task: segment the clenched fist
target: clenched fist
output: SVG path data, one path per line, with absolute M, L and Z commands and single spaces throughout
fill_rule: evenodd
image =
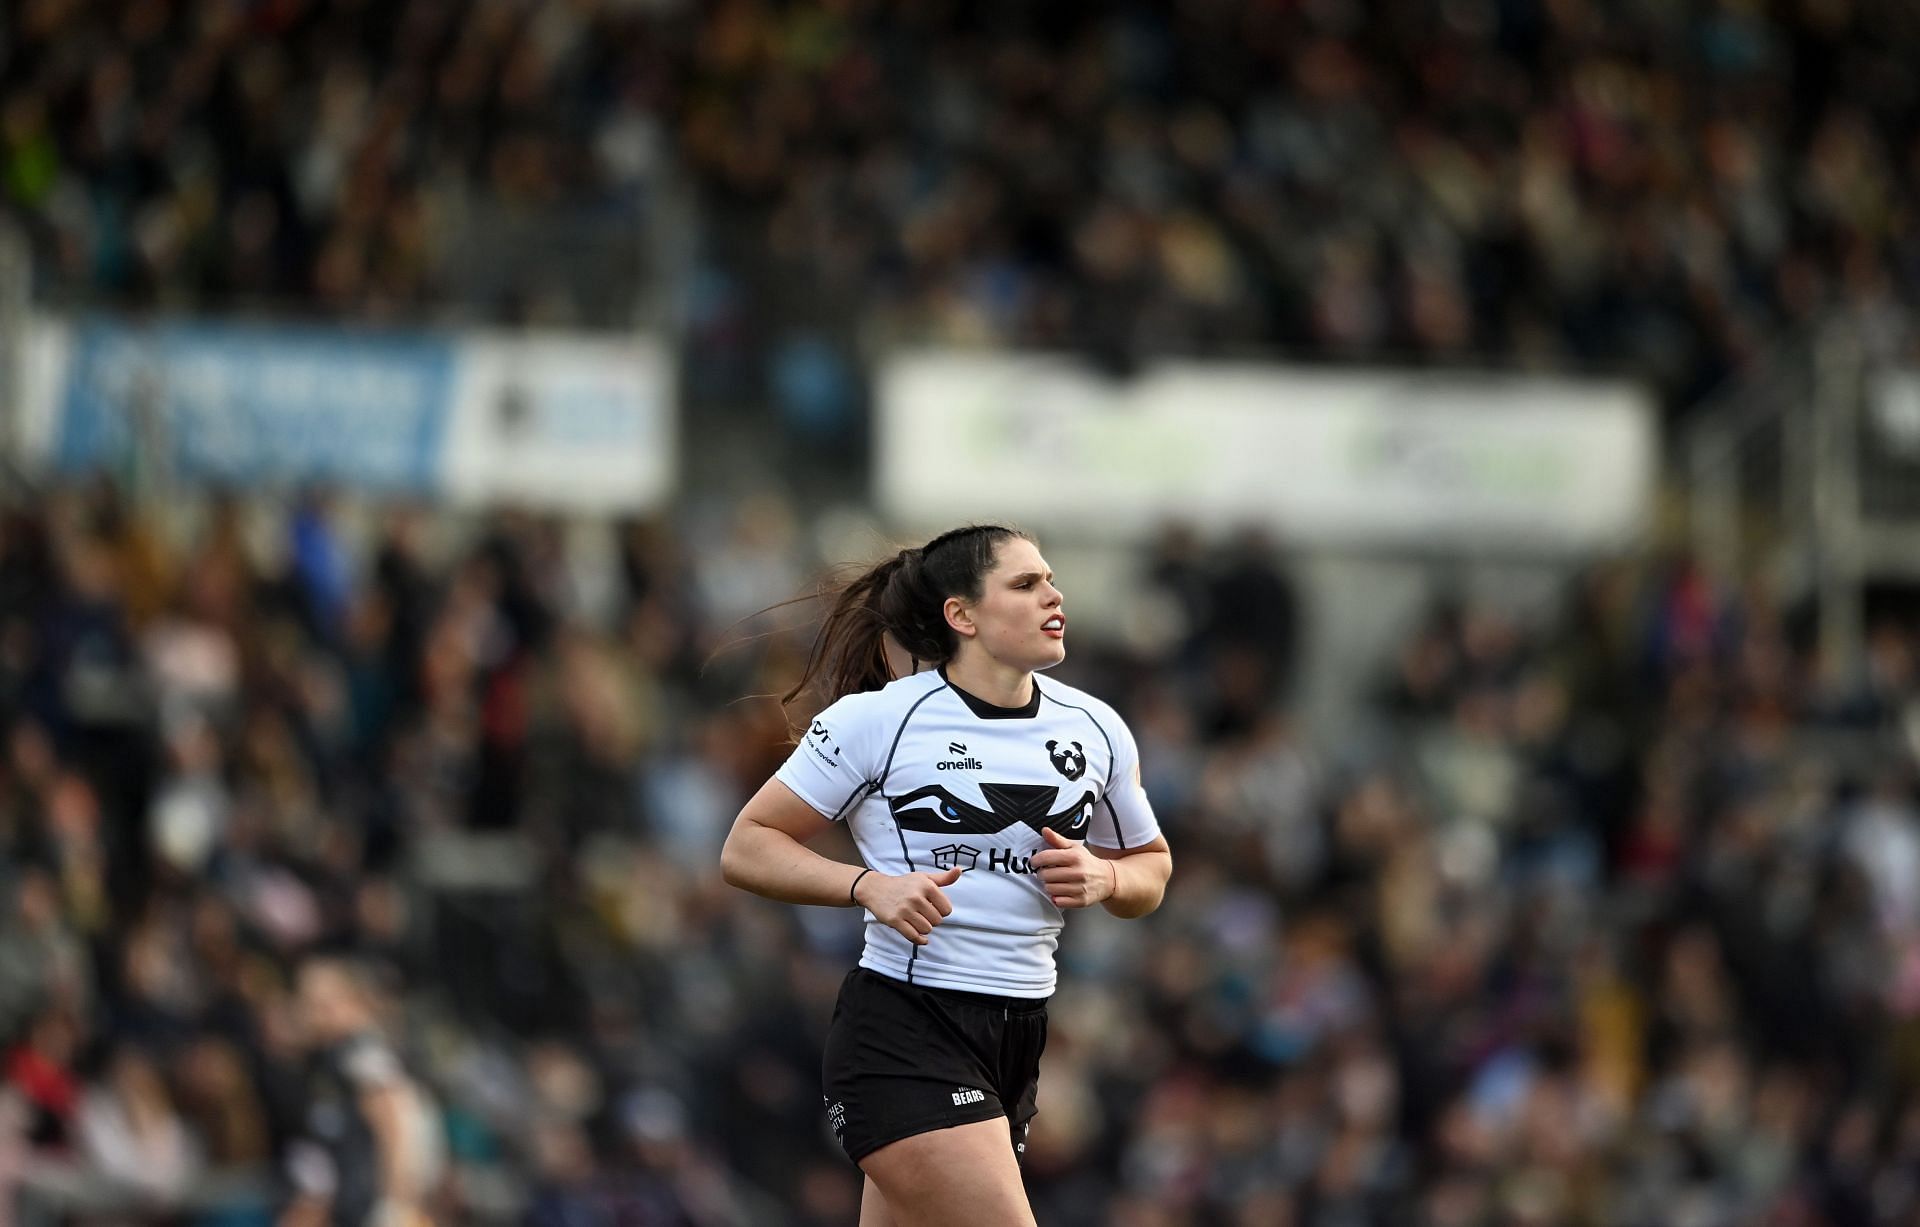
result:
M 937 873 L 916 872 L 894 877 L 872 871 L 855 883 L 855 900 L 884 924 L 899 932 L 917 945 L 927 945 L 929 932 L 954 910 L 942 888 L 956 882 L 962 871 L 956 867 Z
M 1113 863 L 1097 857 L 1082 844 L 1069 840 L 1050 827 L 1042 831 L 1049 847 L 1031 857 L 1032 866 L 1039 875 L 1053 903 L 1060 908 L 1083 908 L 1096 905 L 1111 897 L 1117 887 L 1117 869 Z

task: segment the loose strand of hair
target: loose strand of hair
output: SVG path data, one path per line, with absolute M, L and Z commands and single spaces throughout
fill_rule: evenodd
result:
M 894 679 L 885 651 L 886 622 L 873 601 L 900 564 L 897 556 L 872 567 L 830 594 L 833 602 L 815 634 L 799 679 L 781 697 L 781 706 L 787 713 L 790 729 L 795 727 L 791 710 L 793 704 L 815 687 L 824 692 L 828 704 L 846 694 L 880 688 Z

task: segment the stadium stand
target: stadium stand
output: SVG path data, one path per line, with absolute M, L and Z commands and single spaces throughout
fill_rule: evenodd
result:
M 1260 693 L 1225 685 L 1207 598 L 1246 584 L 1247 559 L 1191 555 L 1141 572 L 1190 598 L 1191 620 L 1150 650 L 1084 649 L 1068 667 L 1122 699 L 1140 736 L 1149 788 L 1179 852 L 1178 890 L 1151 926 L 1075 925 L 1029 1171 L 1044 1222 L 1657 1222 L 1851 1222 L 1858 1190 L 1909 1206 L 1912 987 L 1920 843 L 1905 742 L 1919 701 L 1912 627 L 1881 626 L 1864 677 L 1822 679 L 1783 609 L 1711 585 L 1685 563 L 1596 567 L 1551 625 L 1519 626 L 1495 608 L 1438 606 L 1383 670 L 1371 737 L 1326 746 Z M 293 959 L 315 945 L 376 958 L 402 986 L 404 1033 L 440 1101 L 472 1216 L 524 1203 L 538 1223 L 594 1208 L 675 1207 L 670 1222 L 847 1222 L 855 1185 L 817 1118 L 818 1034 L 856 937 L 850 914 L 785 915 L 719 885 L 714 854 L 738 798 L 782 756 L 774 706 L 731 702 L 793 667 L 788 639 L 709 658 L 727 628 L 709 617 L 723 564 L 784 591 L 793 553 L 687 552 L 681 531 L 635 523 L 622 539 L 622 590 L 605 621 L 582 613 L 552 524 L 504 517 L 445 555 L 424 547 L 432 521 L 397 512 L 355 553 L 325 509 L 212 504 L 192 548 L 172 553 L 143 532 L 106 485 L 11 509 L 0 544 L 8 916 L 0 935 L 11 1083 L 29 1109 L 34 1165 L 114 1164 L 89 1120 L 137 1096 L 184 1164 L 211 1167 L 243 1208 L 299 1100 L 286 1030 Z M 528 851 L 526 865 L 498 864 L 488 837 Z M 175 1188 L 189 1172 L 144 1168 L 140 1179 Z
M 1882 335 L 1920 282 L 1914 187 L 1913 7 L 1898 0 L 1603 5 L 1583 0 L 1345 3 L 1047 4 L 722 3 L 290 0 L 258 5 L 27 1 L 9 20 L 0 91 L 6 208 L 32 228 L 49 287 L 76 300 L 317 312 L 375 320 L 433 315 L 624 323 L 659 265 L 631 230 L 663 226 L 660 197 L 684 173 L 695 202 L 692 231 L 665 240 L 698 253 L 685 305 L 721 348 L 734 336 L 870 327 L 921 338 L 1080 348 L 1128 364 L 1162 353 L 1270 352 L 1608 370 L 1646 377 L 1682 409 L 1789 329 L 1841 304 Z

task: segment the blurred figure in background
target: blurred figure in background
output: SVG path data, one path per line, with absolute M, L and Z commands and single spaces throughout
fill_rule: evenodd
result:
M 445 1166 L 444 1143 L 430 1095 L 408 1072 L 381 1030 L 376 992 L 366 970 L 341 957 L 317 957 L 302 965 L 298 981 L 300 1015 L 311 1047 L 303 1135 L 288 1158 L 297 1197 L 281 1220 L 283 1227 L 412 1227 L 429 1222 L 430 1203 Z
M 192 1186 L 203 1168 L 199 1143 L 175 1109 L 173 1099 L 151 1054 L 136 1045 L 122 1042 L 110 1051 L 102 1080 L 87 1091 L 80 1108 L 79 1129 L 84 1156 L 104 1178 L 135 1190 L 142 1202 L 161 1210 L 175 1204 Z
M 71 1153 L 75 1140 L 81 1085 L 75 1066 L 82 1035 L 74 1019 L 62 1009 L 47 1007 L 34 1017 L 6 1057 L 5 1071 L 8 1088 L 19 1096 L 27 1109 L 25 1139 L 37 1150 L 63 1155 Z

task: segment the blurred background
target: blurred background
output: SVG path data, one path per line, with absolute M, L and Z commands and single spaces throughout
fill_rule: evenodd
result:
M 854 1223 L 859 1186 L 821 1116 L 817 1059 L 834 992 L 860 941 L 853 911 L 774 906 L 723 886 L 716 851 L 739 805 L 781 760 L 809 607 L 762 612 L 851 563 L 976 516 L 1036 532 L 1074 616 L 1066 678 L 1113 701 L 1130 721 L 1178 868 L 1165 907 L 1140 922 L 1072 918 L 1026 1173 L 1041 1223 L 1135 1227 L 1839 1227 L 1920 1222 L 1920 346 L 1920 9 L 1909 0 L 917 0 L 8 0 L 0 30 L 0 1197 L 22 1223 L 291 1223 L 376 1153 L 337 1131 L 344 1087 L 404 1086 L 437 1222 L 723 1226 Z M 342 1028 L 383 1034 L 379 1060 L 339 1057 Z

